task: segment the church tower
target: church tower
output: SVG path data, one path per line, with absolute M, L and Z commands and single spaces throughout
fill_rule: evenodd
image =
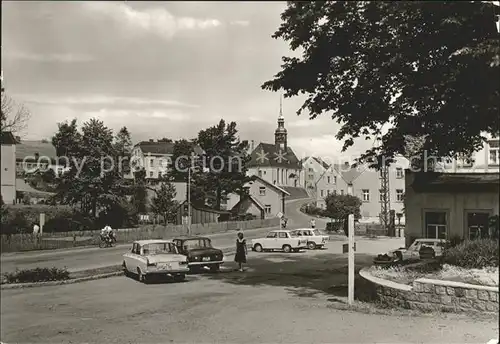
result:
M 280 113 L 278 119 L 278 126 L 276 130 L 275 131 L 275 144 L 278 150 L 285 152 L 287 151 L 287 131 L 284 126 L 284 119 L 282 111 L 282 98 L 280 98 Z

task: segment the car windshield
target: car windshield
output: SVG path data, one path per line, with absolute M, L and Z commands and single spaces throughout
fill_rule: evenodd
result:
M 170 243 L 154 243 L 150 244 L 144 245 L 143 250 L 144 254 L 154 255 L 157 254 L 167 254 L 169 253 L 174 254 L 178 253 L 174 245 Z
M 212 246 L 210 240 L 206 239 L 191 239 L 183 242 L 183 248 L 186 250 L 204 248 L 211 248 Z
M 317 236 L 321 235 L 319 230 L 315 230 L 314 229 L 313 234 Z

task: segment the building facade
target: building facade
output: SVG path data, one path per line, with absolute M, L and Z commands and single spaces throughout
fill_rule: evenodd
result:
M 1 193 L 2 199 L 5 204 L 14 204 L 16 200 L 16 140 L 11 132 L 2 132 L 1 135 Z
M 140 142 L 133 147 L 131 154 L 131 164 L 134 166 L 139 166 L 145 169 L 146 175 L 146 179 L 149 183 L 154 184 L 174 166 L 176 162 L 171 160 L 174 152 L 174 143 L 160 140 L 156 141 L 152 140 Z M 198 155 L 203 154 L 203 150 L 198 146 L 193 146 L 193 152 Z M 130 175 L 129 178 L 133 176 Z
M 56 176 L 62 175 L 66 169 L 64 159 L 58 159 L 55 147 L 49 142 L 45 140 L 33 140 L 21 141 L 19 137 L 15 139 L 19 142 L 16 149 L 16 173 L 18 178 L 22 178 L 27 174 L 33 173 L 39 170 L 42 171 L 52 170 Z
M 288 144 L 288 134 L 285 125 L 285 121 L 280 107 L 280 114 L 278 118 L 278 126 L 275 132 L 275 140 L 274 144 L 266 143 L 260 143 L 250 154 L 250 160 L 247 166 L 249 175 L 254 175 L 258 176 L 272 184 L 280 186 L 303 187 L 301 175 L 302 175 L 302 169 L 300 161 L 297 157 L 292 148 Z
M 304 186 L 315 203 L 316 206 L 324 209 L 326 207 L 325 198 L 331 194 L 342 194 L 347 193 L 348 186 L 341 173 L 338 165 L 330 164 L 327 163 L 319 157 L 306 157 L 302 162 L 302 168 L 304 179 Z
M 405 238 L 407 247 L 417 238 L 429 238 L 452 239 L 457 237 L 463 239 L 471 239 L 489 236 L 489 218 L 494 215 L 499 215 L 500 174 L 496 173 L 435 173 L 429 172 L 414 173 L 407 169 L 405 179 L 406 186 L 405 209 L 407 221 L 405 228 Z
M 248 203 L 248 208 L 242 209 L 245 207 L 238 209 L 240 214 L 248 211 L 260 219 L 262 210 L 264 218 L 274 218 L 280 213 L 285 213 L 285 198 L 290 195 L 287 191 L 280 187 L 271 183 L 259 176 L 253 176 L 251 181 L 245 185 L 246 195 L 250 196 L 252 202 Z M 228 195 L 227 209 L 232 210 L 245 198 L 235 194 Z

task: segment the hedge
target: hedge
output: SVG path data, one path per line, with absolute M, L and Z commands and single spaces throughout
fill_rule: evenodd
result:
M 487 267 L 499 267 L 499 243 L 498 239 L 487 239 L 481 239 L 465 241 L 455 246 L 445 249 L 444 256 L 444 262 L 448 264 L 466 268 L 474 268 L 481 269 Z

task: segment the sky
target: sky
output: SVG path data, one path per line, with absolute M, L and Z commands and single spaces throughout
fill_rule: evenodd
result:
M 26 106 L 32 114 L 27 130 L 21 134 L 24 140 L 49 138 L 56 132 L 58 123 L 76 118 L 80 124 L 91 118 L 98 118 L 115 131 L 126 125 L 135 142 L 152 138 L 194 138 L 200 130 L 216 124 L 219 120 L 236 121 L 241 139 L 258 142 L 273 142 L 280 104 L 280 93 L 262 90 L 260 86 L 280 71 L 281 57 L 293 55 L 286 42 L 270 38 L 281 23 L 280 15 L 287 6 L 284 2 L 35 2 L 2 2 L 2 68 L 6 93 L 17 102 Z M 298 117 L 296 113 L 305 98 L 295 97 L 282 100 L 289 144 L 299 157 L 317 155 L 332 160 L 338 157 L 352 157 L 372 146 L 373 142 L 360 140 L 347 153 L 341 153 L 342 143 L 334 138 L 340 126 L 327 114 L 310 121 L 306 112 Z

